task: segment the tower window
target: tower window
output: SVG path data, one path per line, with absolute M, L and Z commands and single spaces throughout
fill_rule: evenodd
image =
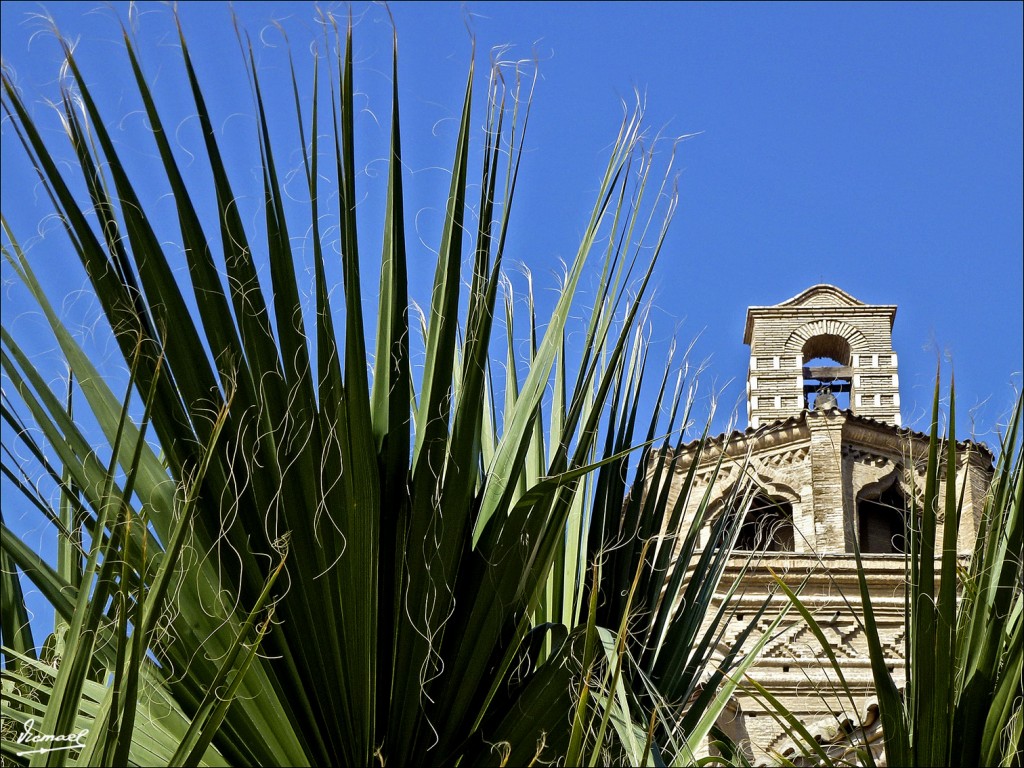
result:
M 875 499 L 860 499 L 857 506 L 859 522 L 859 540 L 861 551 L 867 553 L 904 553 L 906 549 L 906 537 L 905 524 L 907 509 L 906 501 L 895 482 L 892 486 Z
M 759 494 L 752 501 L 740 529 L 736 543 L 736 549 L 747 551 L 790 552 L 794 550 L 794 531 L 791 504 Z

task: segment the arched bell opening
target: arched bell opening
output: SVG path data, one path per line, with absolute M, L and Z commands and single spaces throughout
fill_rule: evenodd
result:
M 807 339 L 802 348 L 805 407 L 820 410 L 826 410 L 834 408 L 845 410 L 850 408 L 852 380 L 852 352 L 850 343 L 841 336 L 833 334 L 819 334 Z
M 895 482 L 875 498 L 860 498 L 857 504 L 859 545 L 862 553 L 894 554 L 905 553 L 907 549 L 906 538 L 906 522 L 908 507 L 906 499 Z

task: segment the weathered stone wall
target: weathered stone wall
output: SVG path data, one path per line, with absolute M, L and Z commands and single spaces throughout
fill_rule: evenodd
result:
M 737 489 L 755 486 L 768 495 L 793 506 L 794 551 L 827 554 L 853 553 L 858 523 L 857 503 L 863 498 L 875 498 L 894 483 L 907 501 L 923 498 L 927 453 L 927 436 L 860 418 L 847 412 L 833 411 L 809 411 L 775 425 L 722 438 L 705 449 L 683 516 L 687 526 L 696 514 L 723 449 L 726 454 L 709 495 L 707 522 L 713 521 L 733 500 Z M 958 553 L 971 554 L 991 471 L 992 456 L 984 446 L 960 442 L 957 451 L 956 494 L 964 493 L 964 509 L 958 532 Z M 672 460 L 673 481 L 668 496 L 669 509 L 675 504 L 692 459 L 685 449 Z M 939 492 L 945 493 L 945 464 L 941 465 Z M 939 523 L 940 537 L 944 522 Z M 707 543 L 707 532 L 701 542 Z
M 758 629 L 746 643 L 748 648 L 760 639 L 790 602 L 775 585 L 773 572 L 794 590 L 799 589 L 802 602 L 809 608 L 842 668 L 848 696 L 823 647 L 805 623 L 791 611 L 771 636 L 749 676 L 767 689 L 815 735 L 848 722 L 855 727 L 870 719 L 867 712 L 876 701 L 866 638 L 856 618 L 861 610 L 855 558 L 843 555 L 781 555 L 774 553 L 760 556 L 748 569 L 743 581 L 744 593 L 732 602 L 732 616 L 723 639 L 723 649 L 732 643 L 767 600 L 768 608 L 757 622 Z M 904 564 L 902 556 L 864 556 L 864 569 L 871 591 L 883 647 L 899 686 L 903 684 Z M 743 724 L 733 729 L 749 742 L 749 754 L 756 763 L 774 763 L 773 756 L 786 752 L 791 739 L 758 697 L 740 694 L 737 698 Z M 734 558 L 722 582 L 728 584 L 735 578 L 746 558 Z
M 732 604 L 732 617 L 722 644 L 723 653 L 777 587 L 770 572 L 775 571 L 794 589 L 803 585 L 800 595 L 820 623 L 854 693 L 854 702 L 836 695 L 838 680 L 824 651 L 797 613 L 786 617 L 750 674 L 807 724 L 849 721 L 855 726 L 871 721 L 868 711 L 875 701 L 867 644 L 858 622 L 861 612 L 854 542 L 858 535 L 858 500 L 875 498 L 894 485 L 908 502 L 923 499 L 928 436 L 837 410 L 806 412 L 773 425 L 719 438 L 703 450 L 684 510 L 684 526 L 693 522 L 706 495 L 708 500 L 701 546 L 711 544 L 708 526 L 738 500 L 740 491 L 751 486 L 791 506 L 794 531 L 792 552 L 757 553 Z M 905 555 L 864 553 L 862 559 L 886 652 L 899 681 L 904 637 Z M 956 546 L 963 557 L 971 554 L 991 470 L 992 456 L 984 446 L 961 442 L 957 447 L 956 489 L 964 494 L 964 507 Z M 755 698 L 740 695 L 731 729 L 749 740 L 755 762 L 768 763 L 772 751 L 784 751 L 789 743 L 784 730 Z M 668 504 L 674 505 L 694 457 L 692 444 L 672 457 Z M 786 604 L 785 598 L 776 593 L 745 647 L 751 648 Z M 730 584 L 749 554 L 737 552 L 722 583 Z M 876 723 L 862 735 L 876 753 L 880 748 Z M 942 467 L 939 492 L 945 492 L 946 472 Z M 719 474 L 713 472 L 721 457 Z M 936 533 L 941 542 L 942 523 Z

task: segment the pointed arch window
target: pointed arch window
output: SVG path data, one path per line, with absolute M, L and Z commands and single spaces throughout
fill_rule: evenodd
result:
M 752 501 L 740 529 L 736 542 L 736 549 L 746 551 L 781 552 L 794 552 L 794 531 L 792 505 L 784 500 L 772 498 L 764 494 L 757 494 Z
M 861 551 L 865 553 L 894 554 L 906 553 L 906 533 L 907 501 L 895 482 L 875 498 L 860 498 L 857 505 L 859 542 Z

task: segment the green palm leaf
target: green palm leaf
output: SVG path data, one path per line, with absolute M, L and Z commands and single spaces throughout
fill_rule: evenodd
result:
M 647 356 L 645 297 L 676 204 L 668 170 L 660 183 L 638 111 L 622 122 L 591 213 L 550 317 L 537 318 L 529 288 L 528 323 L 517 322 L 504 263 L 534 83 L 493 74 L 481 109 L 470 64 L 422 346 L 426 365 L 416 376 L 410 337 L 409 261 L 400 120 L 397 41 L 394 48 L 389 162 L 376 319 L 367 321 L 358 234 L 367 226 L 359 206 L 352 28 L 342 33 L 328 14 L 326 44 L 338 52 L 314 58 L 311 87 L 287 62 L 309 204 L 290 204 L 279 162 L 291 139 L 277 135 L 278 97 L 268 88 L 245 36 L 240 35 L 253 101 L 262 221 L 247 229 L 236 202 L 245 182 L 234 175 L 214 126 L 219 119 L 179 25 L 183 81 L 202 134 L 204 183 L 185 173 L 135 40 L 123 34 L 127 60 L 156 152 L 148 171 L 167 182 L 183 257 L 160 242 L 145 180 L 133 175 L 70 45 L 64 51 L 74 92 L 63 91 L 61 104 L 76 165 L 67 168 L 5 71 L 2 106 L 86 273 L 131 379 L 121 396 L 55 310 L 15 232 L 26 223 L 4 221 L 4 258 L 40 311 L 71 372 L 76 407 L 51 387 L 7 325 L 2 332 L 4 474 L 51 526 L 60 554 L 56 569 L 3 524 L 5 716 L 56 731 L 89 728 L 83 750 L 32 756 L 37 764 L 470 764 L 577 758 L 656 762 L 692 746 L 662 725 L 684 717 L 674 702 L 692 693 L 710 661 L 713 632 L 696 634 L 723 574 L 726 554 L 696 553 L 697 526 L 682 531 L 682 505 L 668 509 L 664 462 L 650 446 L 678 428 L 683 385 L 669 397 L 665 370 L 650 419 L 644 418 Z M 19 571 L 53 604 L 66 639 L 59 671 L 34 658 Z M 582 351 L 566 345 L 589 275 L 597 280 Z M 289 232 L 312 231 L 312 284 L 305 286 Z M 325 219 L 338 223 L 342 285 L 331 289 Z M 58 490 L 56 509 L 12 456 L 32 456 L 39 478 Z M 703 739 L 723 698 L 709 690 L 695 731 Z M 529 326 L 528 360 L 517 359 L 517 329 Z M 482 112 L 484 132 L 479 154 L 472 127 Z M 505 284 L 504 339 L 496 310 Z M 722 684 L 735 654 L 710 679 Z M 663 539 L 684 541 L 677 558 Z M 4 758 L 24 761 L 5 740 Z M 653 478 L 658 494 L 639 492 Z M 610 546 L 626 531 L 628 546 Z M 668 426 L 657 416 L 667 402 Z

